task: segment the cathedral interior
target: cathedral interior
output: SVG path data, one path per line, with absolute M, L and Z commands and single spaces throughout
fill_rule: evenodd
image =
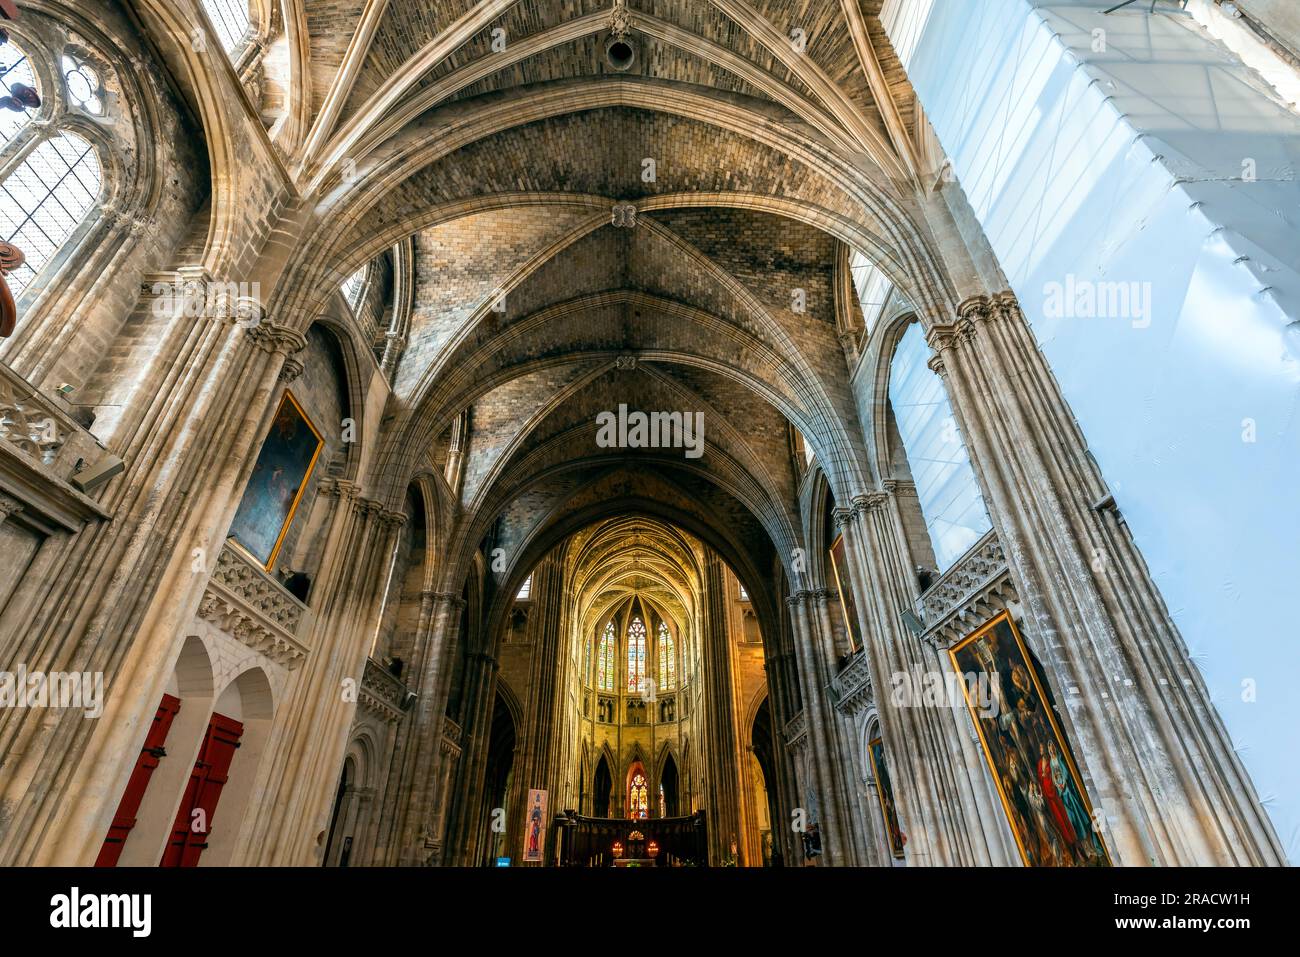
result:
M 1 3 L 0 114 L 0 864 L 9 866 L 624 867 L 1269 866 L 1300 858 L 1294 586 L 1300 571 L 1300 419 L 1300 12 L 1284 0 L 21 0 Z

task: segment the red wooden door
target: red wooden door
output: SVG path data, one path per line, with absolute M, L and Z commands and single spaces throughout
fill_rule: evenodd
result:
M 204 741 L 173 825 L 172 835 L 159 866 L 168 867 L 195 867 L 206 846 L 220 794 L 228 779 L 229 769 L 243 730 L 242 723 L 214 712 L 210 721 Z
M 136 823 L 136 817 L 153 772 L 166 754 L 163 746 L 172 723 L 181 706 L 180 699 L 164 694 L 113 819 L 110 829 L 95 863 L 96 867 L 115 867 L 129 833 Z

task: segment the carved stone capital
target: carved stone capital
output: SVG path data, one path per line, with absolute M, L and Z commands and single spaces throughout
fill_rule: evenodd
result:
M 842 528 L 850 523 L 853 517 L 853 511 L 849 508 L 837 508 L 833 509 L 832 516 L 836 527 Z
M 881 508 L 888 503 L 890 496 L 889 492 L 877 490 L 854 496 L 851 501 L 851 510 L 854 515 L 865 513 Z
M 291 327 L 264 320 L 254 325 L 249 326 L 247 332 L 252 342 L 269 354 L 291 355 L 300 351 L 306 346 L 306 338 L 303 333 Z
M 12 497 L 4 494 L 0 494 L 0 524 L 10 516 L 23 510 L 23 503 Z
M 305 366 L 304 362 L 296 357 L 291 355 L 286 358 L 278 377 L 278 381 L 286 385 L 290 384 L 299 378 L 305 370 Z

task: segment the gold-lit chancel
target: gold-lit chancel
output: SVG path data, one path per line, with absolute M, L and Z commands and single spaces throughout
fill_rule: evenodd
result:
M 1005 612 L 948 650 L 960 676 L 967 702 L 1024 863 L 1029 866 L 1109 866 L 1110 860 L 1101 835 L 1094 825 L 1093 814 L 1069 746 L 1054 714 L 1023 641 L 1010 616 Z M 972 700 L 972 689 L 988 689 L 982 701 Z

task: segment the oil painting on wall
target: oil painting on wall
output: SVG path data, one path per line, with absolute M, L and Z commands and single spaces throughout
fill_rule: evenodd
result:
M 229 536 L 268 570 L 274 563 L 323 445 L 323 440 L 293 396 L 286 391 L 261 449 L 238 510 L 230 528 Z
M 1111 863 L 1101 836 L 1093 826 L 1092 813 L 1072 753 L 1050 705 L 1025 644 L 1009 615 L 1005 612 L 951 648 L 949 652 L 957 672 L 963 676 L 966 699 L 1005 810 L 1026 866 L 1107 866 Z M 980 694 L 972 701 L 972 687 L 989 690 Z
M 883 741 L 879 736 L 868 743 L 873 775 L 877 785 L 877 792 L 889 840 L 891 854 L 896 859 L 904 859 L 904 838 L 899 824 L 894 797 L 883 750 Z
M 845 552 L 845 542 L 842 534 L 836 537 L 829 550 L 829 557 L 845 621 L 846 629 L 855 650 L 863 646 L 851 581 L 848 576 L 848 568 Z

